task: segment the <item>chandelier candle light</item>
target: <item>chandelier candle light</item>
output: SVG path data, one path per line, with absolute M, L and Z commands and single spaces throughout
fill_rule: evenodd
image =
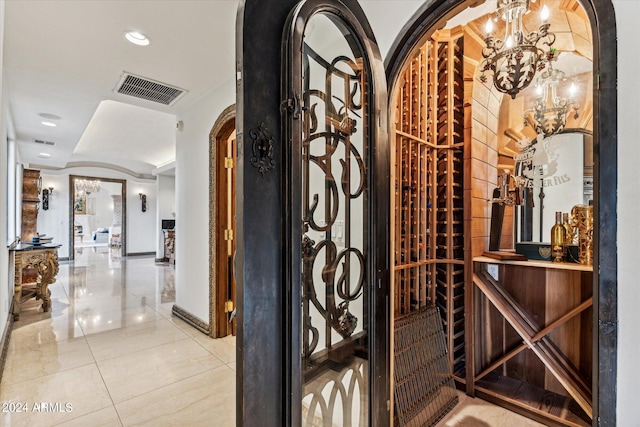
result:
M 555 42 L 556 37 L 554 33 L 549 32 L 550 25 L 547 21 L 549 17 L 549 10 L 547 6 L 543 7 L 540 14 L 542 22 L 538 30 L 525 35 L 522 20 L 524 15 L 529 12 L 529 5 L 537 0 L 497 0 L 496 21 L 500 17 L 505 23 L 505 35 L 503 40 L 493 37 L 493 19 L 488 20 L 485 29 L 487 34 L 482 54 L 484 59 L 480 66 L 481 74 L 479 78 L 484 83 L 488 80 L 484 72 L 491 71 L 493 75 L 493 82 L 498 91 L 508 94 L 514 99 L 518 93 L 531 83 L 537 71 L 540 71 L 546 67 L 546 63 L 555 59 L 556 50 L 549 47 Z M 548 51 L 544 52 L 545 45 Z
M 558 87 L 561 82 L 565 81 L 565 73 L 557 69 L 554 69 L 550 62 L 549 69 L 543 72 L 537 80 L 536 87 L 537 96 L 535 106 L 531 109 L 525 111 L 525 125 L 531 125 L 538 134 L 542 134 L 545 138 L 561 132 L 565 128 L 566 122 L 567 110 L 571 107 L 574 112 L 574 120 L 579 117 L 578 111 L 579 106 L 574 98 L 576 91 L 575 83 L 571 83 L 569 90 L 569 98 L 563 98 L 558 95 Z
M 76 179 L 75 182 L 75 190 L 78 195 L 87 194 L 87 195 L 96 192 L 100 191 L 100 181 L 96 180 Z

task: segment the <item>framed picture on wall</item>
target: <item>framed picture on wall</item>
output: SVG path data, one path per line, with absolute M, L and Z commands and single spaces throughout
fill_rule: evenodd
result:
M 76 196 L 74 203 L 74 213 L 77 214 L 86 214 L 86 197 L 87 196 L 84 195 L 80 196 Z

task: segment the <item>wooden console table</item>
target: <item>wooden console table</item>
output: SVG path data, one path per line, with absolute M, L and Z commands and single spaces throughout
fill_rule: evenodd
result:
M 590 426 L 592 416 L 592 285 L 593 278 L 592 267 L 567 263 L 556 264 L 546 261 L 501 261 L 485 257 L 474 258 L 474 268 L 472 293 L 473 303 L 467 314 L 469 321 L 467 343 L 467 392 L 506 407 L 549 425 L 576 426 Z
M 55 278 L 59 270 L 58 257 L 58 249 L 61 245 L 54 244 L 36 245 L 21 243 L 10 250 L 14 257 L 15 272 L 14 275 L 14 301 L 13 310 L 14 320 L 19 320 L 21 302 L 34 298 L 42 300 L 42 307 L 44 312 L 48 311 L 50 307 L 50 291 L 47 286 L 55 282 Z

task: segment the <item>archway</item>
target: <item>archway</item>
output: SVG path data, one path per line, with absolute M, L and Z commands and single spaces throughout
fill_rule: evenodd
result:
M 235 285 L 233 269 L 235 246 L 235 125 L 236 110 L 235 105 L 231 105 L 222 112 L 216 121 L 210 133 L 209 140 L 209 151 L 210 155 L 209 170 L 209 186 L 211 190 L 209 196 L 209 236 L 210 246 L 209 258 L 210 272 L 209 276 L 210 302 L 210 335 L 214 338 L 220 338 L 230 334 L 235 335 L 235 321 L 233 314 L 235 307 Z
M 598 425 L 615 425 L 616 418 L 617 340 L 617 259 L 616 252 L 617 126 L 616 116 L 617 104 L 616 78 L 617 72 L 617 54 L 615 34 L 615 17 L 612 3 L 608 0 L 600 1 L 580 1 L 587 15 L 593 38 L 593 75 L 599 78 L 594 79 L 593 94 L 594 174 L 594 214 L 595 218 L 593 290 L 594 301 L 593 318 L 593 418 Z M 395 83 L 400 79 L 407 60 L 426 37 L 441 27 L 441 23 L 478 2 L 456 0 L 443 2 L 428 1 L 421 7 L 396 40 L 386 60 L 386 67 L 391 97 L 396 91 Z

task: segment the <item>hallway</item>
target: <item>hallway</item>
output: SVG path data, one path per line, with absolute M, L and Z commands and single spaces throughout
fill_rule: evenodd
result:
M 50 286 L 52 305 L 51 313 L 41 313 L 40 303 L 33 300 L 23 305 L 20 320 L 14 323 L 0 390 L 1 411 L 0 426 L 111 426 L 154 425 L 235 426 L 235 338 L 211 339 L 172 315 L 171 310 L 175 300 L 174 267 L 155 263 L 153 258 L 120 258 L 117 252 L 111 255 L 108 248 L 78 248 L 75 263 L 61 263 L 56 283 Z

